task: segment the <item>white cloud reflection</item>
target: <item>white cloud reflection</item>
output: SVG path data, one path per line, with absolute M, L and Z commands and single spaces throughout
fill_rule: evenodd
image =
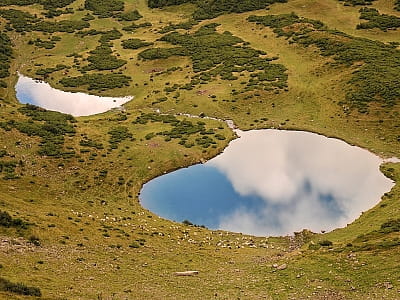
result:
M 329 230 L 344 226 L 358 217 L 360 213 L 374 206 L 383 194 L 391 189 L 394 183 L 379 171 L 379 165 L 383 162 L 380 158 L 363 149 L 349 145 L 342 141 L 304 132 L 269 130 L 255 130 L 246 132 L 237 131 L 241 138 L 232 141 L 223 154 L 209 161 L 208 164 L 217 168 L 228 177 L 237 193 L 243 196 L 255 195 L 261 197 L 265 203 L 265 207 L 254 212 L 245 207 L 237 208 L 233 214 L 222 216 L 220 220 L 220 228 L 233 231 L 262 235 L 288 234 L 306 228 L 314 231 Z
M 18 81 L 16 85 L 16 95 L 18 100 L 22 103 L 28 103 L 36 105 L 49 110 L 57 111 L 73 115 L 74 116 L 86 116 L 104 112 L 116 107 L 118 107 L 134 98 L 130 96 L 124 97 L 101 97 L 93 95 L 89 95 L 84 93 L 74 93 L 62 91 L 51 87 L 50 85 L 44 82 L 37 81 L 23 75 L 19 75 Z

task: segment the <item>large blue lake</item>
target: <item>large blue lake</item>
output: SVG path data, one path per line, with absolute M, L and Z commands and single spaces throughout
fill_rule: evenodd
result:
M 141 191 L 140 199 L 143 206 L 153 212 L 165 218 L 180 222 L 185 220 L 214 229 L 221 229 L 261 236 L 290 234 L 306 228 L 316 232 L 345 226 L 354 220 L 363 212 L 377 204 L 383 194 L 391 189 L 393 182 L 382 174 L 379 170 L 382 159 L 363 149 L 352 146 L 342 141 L 307 132 L 272 130 L 254 130 L 245 132 L 237 131 L 239 138 L 231 142 L 222 154 L 205 163 L 178 170 L 154 179 L 144 185 Z

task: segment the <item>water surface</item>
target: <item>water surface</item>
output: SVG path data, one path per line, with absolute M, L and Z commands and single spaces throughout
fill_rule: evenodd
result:
M 232 141 L 222 154 L 204 164 L 192 166 L 157 178 L 145 184 L 141 192 L 140 199 L 143 206 L 165 218 L 181 222 L 185 220 L 214 229 L 221 229 L 263 236 L 289 234 L 306 228 L 316 232 L 342 227 L 356 219 L 362 212 L 374 206 L 383 194 L 391 189 L 393 182 L 382 174 L 379 169 L 382 159 L 363 149 L 352 146 L 342 141 L 306 132 L 273 130 L 255 130 L 246 132 L 238 131 L 240 138 Z
M 86 116 L 104 112 L 114 108 L 118 107 L 134 98 L 130 96 L 126 97 L 103 97 L 81 93 L 75 93 L 62 91 L 51 87 L 49 84 L 42 81 L 38 81 L 19 74 L 19 78 L 15 88 L 16 90 L 16 96 L 19 101 L 24 104 L 29 103 L 46 109 L 60 112 L 70 114 L 74 116 Z

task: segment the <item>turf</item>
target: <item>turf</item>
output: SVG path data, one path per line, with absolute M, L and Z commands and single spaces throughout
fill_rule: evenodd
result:
M 11 282 L 39 288 L 43 299 L 357 299 L 398 299 L 398 231 L 381 231 L 382 225 L 398 218 L 400 193 L 398 183 L 379 203 L 346 227 L 323 234 L 315 234 L 305 231 L 292 237 L 257 237 L 190 226 L 162 219 L 141 207 L 138 198 L 141 186 L 150 179 L 170 171 L 204 161 L 220 153 L 235 135 L 222 120 L 176 116 L 179 121 L 204 122 L 205 127 L 225 136 L 225 140 L 216 140 L 215 148 L 198 145 L 186 147 L 176 139 L 169 140 L 159 135 L 149 138 L 158 132 L 172 130 L 174 125 L 157 121 L 137 122 L 138 117 L 154 114 L 157 110 L 172 116 L 182 113 L 233 120 L 240 129 L 273 128 L 305 130 L 339 138 L 367 149 L 383 157 L 400 156 L 399 103 L 384 108 L 379 101 L 370 103 L 368 113 L 349 108 L 345 101 L 346 85 L 358 65 L 349 66 L 334 64 L 331 57 L 323 56 L 317 47 L 291 43 L 284 37 L 278 37 L 270 28 L 246 21 L 250 15 L 282 14 L 294 12 L 299 16 L 322 21 L 329 29 L 336 29 L 352 36 L 384 42 L 400 42 L 399 31 L 356 30 L 360 20 L 359 7 L 345 6 L 337 0 L 296 0 L 271 5 L 269 9 L 236 14 L 227 14 L 195 24 L 189 29 L 178 29 L 179 33 L 193 34 L 204 25 L 218 23 L 217 32 L 221 34 L 226 31 L 248 43 L 248 47 L 266 52 L 267 56 L 286 68 L 287 87 L 279 91 L 258 90 L 236 93 L 251 76 L 245 72 L 238 80 L 228 81 L 218 78 L 197 85 L 191 90 L 166 91 L 165 87 L 187 84 L 195 74 L 190 57 L 173 56 L 166 59 L 142 60 L 137 57 L 140 52 L 153 47 L 174 47 L 169 42 L 159 40 L 165 33 L 160 32 L 165 26 L 189 21 L 195 8 L 193 3 L 159 9 L 149 9 L 144 0 L 125 2 L 125 12 L 137 10 L 143 17 L 134 24 L 150 22 L 152 27 L 141 27 L 131 32 L 122 29 L 133 21 L 121 21 L 116 18 L 97 18 L 90 21 L 90 29 L 101 31 L 117 29 L 123 36 L 110 42 L 113 54 L 128 63 L 115 70 L 89 70 L 86 74 L 110 74 L 119 72 L 132 78 L 130 84 L 121 88 L 89 91 L 101 95 L 133 95 L 135 99 L 125 105 L 126 112 L 113 111 L 93 116 L 76 118 L 73 134 L 64 134 L 62 149 L 75 155 L 58 158 L 40 155 L 42 136 L 25 134 L 15 126 L 0 130 L 0 146 L 7 151 L 0 161 L 16 161 L 14 172 L 18 179 L 4 179 L 5 174 L 0 172 L 0 210 L 8 212 L 13 219 L 20 219 L 28 224 L 25 228 L 1 227 L 0 256 L 1 276 Z M 82 39 L 77 34 L 58 32 L 51 34 L 34 31 L 24 34 L 8 31 L 14 50 L 9 77 L 3 78 L 9 87 L 0 91 L 0 123 L 5 124 L 11 120 L 39 125 L 44 123 L 21 112 L 13 87 L 17 79 L 16 72 L 43 79 L 38 70 L 63 64 L 72 68 L 50 72 L 45 79 L 53 86 L 71 91 L 87 91 L 88 86 L 63 87 L 59 80 L 68 76 L 81 76 L 81 67 L 86 65 L 90 52 L 100 45 L 101 35 L 89 35 Z M 70 5 L 75 13 L 58 16 L 55 20 L 79 20 L 87 14 L 83 0 L 77 0 Z M 370 7 L 378 9 L 381 14 L 400 15 L 393 8 L 393 1 L 377 0 Z M 61 37 L 53 49 L 44 49 L 28 42 L 37 38 L 46 40 L 52 36 Z M 397 183 L 400 177 L 400 164 L 391 163 L 382 166 L 382 171 Z M 141 49 L 124 49 L 122 40 L 140 39 L 150 44 Z M 12 7 L 40 16 L 44 9 L 40 5 Z M 193 277 L 176 277 L 174 271 L 198 270 L 200 275 Z M 7 299 L 28 299 L 10 291 L 0 291 L 0 297 Z M 186 137 L 191 141 L 200 136 L 199 132 Z M 7 26 L 2 18 L 1 29 Z

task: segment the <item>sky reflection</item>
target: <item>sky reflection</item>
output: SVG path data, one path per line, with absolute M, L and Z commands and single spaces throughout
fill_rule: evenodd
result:
M 270 130 L 254 130 L 245 132 L 238 131 L 240 138 L 232 141 L 222 154 L 204 164 L 191 167 L 162 176 L 146 184 L 141 192 L 141 201 L 144 206 L 163 217 L 178 221 L 189 220 L 197 224 L 203 224 L 211 228 L 216 228 L 258 235 L 278 235 L 287 234 L 307 228 L 313 231 L 328 230 L 344 226 L 358 217 L 360 213 L 374 206 L 383 194 L 391 189 L 394 183 L 379 171 L 379 165 L 383 162 L 380 158 L 363 149 L 349 145 L 339 140 L 305 132 Z
M 103 97 L 81 93 L 74 93 L 62 91 L 51 87 L 48 83 L 37 81 L 20 74 L 15 88 L 16 90 L 16 96 L 19 101 L 24 104 L 28 103 L 36 105 L 46 109 L 60 112 L 70 114 L 74 116 L 87 116 L 108 111 L 112 108 L 118 107 L 134 98 L 130 96 L 126 97 Z

